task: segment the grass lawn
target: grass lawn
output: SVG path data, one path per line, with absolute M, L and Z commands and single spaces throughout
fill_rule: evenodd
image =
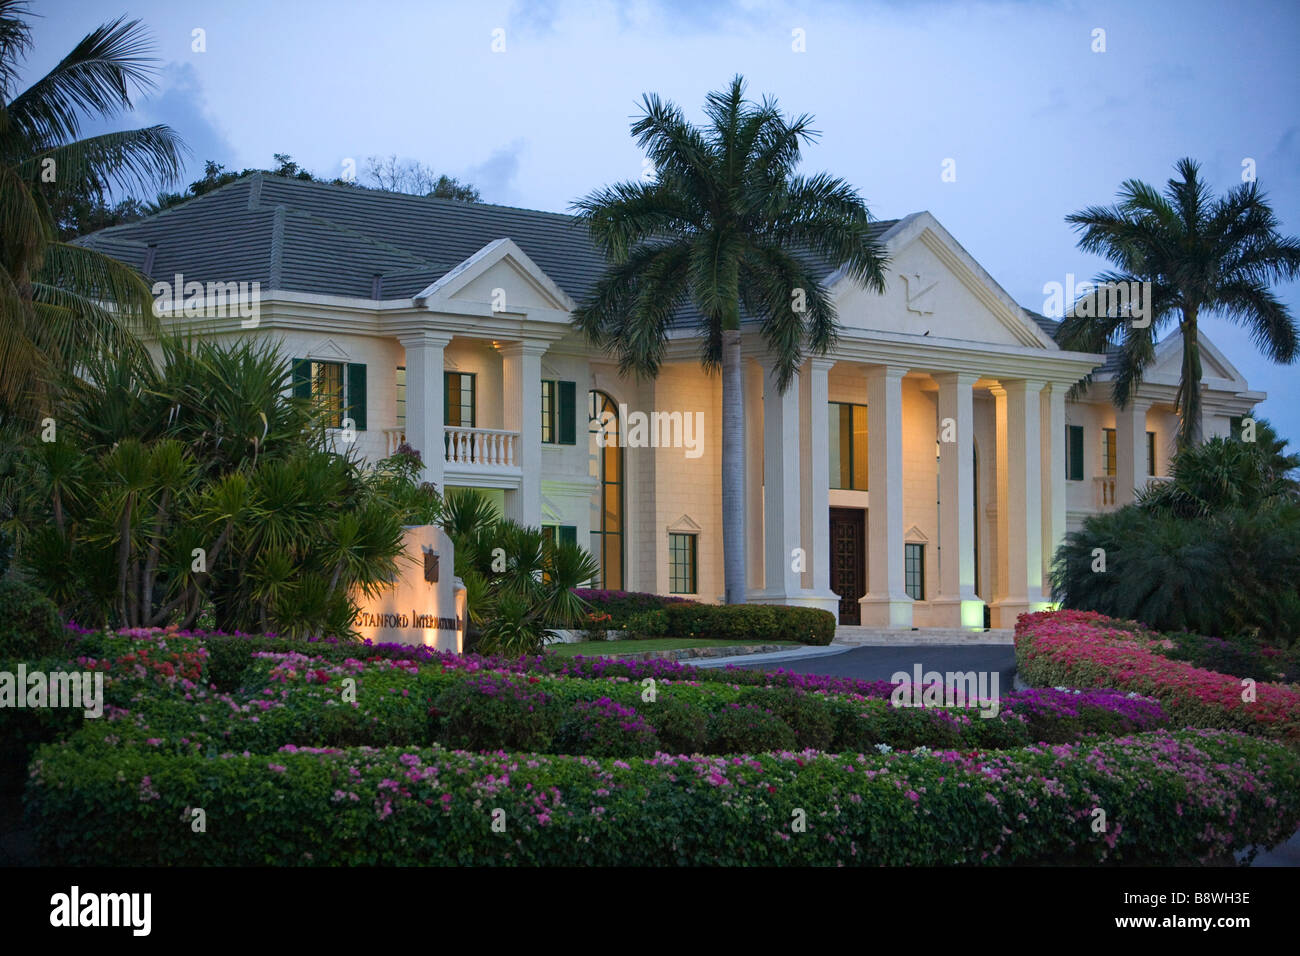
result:
M 654 639 L 611 641 L 587 641 L 575 643 L 548 645 L 547 652 L 561 656 L 615 656 L 652 651 L 674 650 L 692 647 L 743 646 L 747 642 L 734 640 L 683 638 L 659 638 Z M 799 646 L 797 641 L 754 641 L 761 645 Z

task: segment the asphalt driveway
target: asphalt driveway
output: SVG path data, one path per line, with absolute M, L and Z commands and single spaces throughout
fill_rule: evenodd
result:
M 902 671 L 911 675 L 919 663 L 923 672 L 999 672 L 999 686 L 1004 692 L 1011 690 L 1015 669 L 1014 647 L 1007 645 L 974 645 L 968 646 L 927 644 L 902 646 L 867 646 L 855 647 L 839 653 L 789 660 L 747 664 L 735 662 L 737 666 L 744 666 L 767 671 L 782 669 L 798 673 L 855 678 L 865 680 L 890 680 L 895 673 Z

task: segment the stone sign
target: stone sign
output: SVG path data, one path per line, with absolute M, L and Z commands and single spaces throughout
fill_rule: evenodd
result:
M 364 637 L 378 643 L 424 644 L 444 651 L 463 652 L 466 608 L 464 584 L 452 573 L 454 562 L 452 541 L 441 528 L 430 524 L 404 528 L 404 552 L 398 558 L 398 573 L 390 587 L 375 598 L 358 591 L 355 596 L 359 610 L 355 623 L 356 630 Z

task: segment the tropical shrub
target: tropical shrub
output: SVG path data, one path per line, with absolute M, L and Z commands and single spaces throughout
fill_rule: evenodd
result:
M 1083 688 L 1113 688 L 1155 698 L 1176 721 L 1196 727 L 1229 728 L 1295 742 L 1300 741 L 1300 689 L 1267 682 L 1263 673 L 1255 683 L 1174 660 L 1153 651 L 1154 642 L 1167 643 L 1166 651 L 1175 645 L 1157 634 L 1114 627 L 1106 617 L 1092 612 L 1062 611 L 1021 615 L 1016 627 L 1016 652 L 1019 675 L 1028 683 L 1041 686 L 1065 685 Z
M 833 639 L 837 622 L 834 613 L 813 608 L 769 605 L 714 605 L 693 603 L 667 606 L 663 610 L 666 620 L 666 634 L 676 637 L 699 637 L 760 642 L 779 640 L 791 640 L 814 645 L 828 645 Z
M 1243 847 L 1272 845 L 1291 836 L 1300 817 L 1300 756 L 1280 744 L 1223 731 L 1152 733 L 1050 748 L 1034 746 L 996 753 L 929 752 L 831 756 L 812 753 L 717 757 L 659 755 L 633 759 L 504 754 L 473 755 L 411 746 L 353 749 L 284 747 L 274 752 L 197 757 L 108 744 L 45 746 L 34 761 L 28 786 L 29 817 L 43 861 L 53 865 L 841 865 L 1183 864 L 1218 861 Z M 238 834 L 237 838 L 195 839 L 186 825 L 195 806 L 205 808 L 209 834 Z M 493 807 L 503 809 L 510 839 L 493 830 Z M 1105 832 L 1092 830 L 1096 806 L 1110 808 Z M 806 833 L 793 829 L 796 809 L 805 810 Z
M 430 714 L 440 722 L 438 735 L 451 746 L 471 750 L 543 750 L 549 743 L 555 728 L 559 712 L 546 692 L 531 685 L 537 683 L 537 678 L 523 679 L 485 672 L 458 681 L 436 698 Z
M 60 650 L 68 637 L 56 608 L 52 602 L 33 586 L 10 577 L 0 578 L 0 661 L 29 660 L 53 654 Z
M 442 503 L 441 525 L 454 543 L 456 573 L 466 585 L 471 645 L 477 652 L 515 657 L 527 654 L 537 654 L 552 636 L 551 629 L 575 626 L 591 609 L 573 588 L 600 571 L 593 556 L 576 544 L 549 537 L 539 528 L 529 528 L 501 517 L 488 499 L 475 489 L 452 489 Z
M 775 688 L 753 688 L 743 691 L 738 698 L 738 704 L 755 706 L 776 715 L 793 731 L 796 746 L 801 749 L 830 750 L 836 735 L 836 722 L 834 712 L 825 705 L 827 700 L 797 689 Z
M 1174 660 L 1185 661 L 1201 668 L 1242 678 L 1269 679 L 1273 677 L 1285 683 L 1300 683 L 1300 645 L 1284 651 L 1263 643 L 1256 637 L 1241 635 L 1227 639 L 1188 633 L 1171 633 L 1166 635 L 1166 641 L 1151 644 L 1152 651 Z
M 1097 611 L 1112 617 L 1138 620 L 1158 630 L 1225 635 L 1255 634 L 1267 643 L 1284 647 L 1300 639 L 1300 503 L 1292 473 L 1300 457 L 1284 454 L 1285 441 L 1278 438 L 1265 421 L 1259 421 L 1254 442 L 1218 438 L 1186 448 L 1174 457 L 1171 481 L 1149 488 L 1134 505 L 1086 518 L 1080 529 L 1069 534 L 1055 555 L 1052 576 L 1054 594 L 1066 608 Z
M 626 629 L 632 618 L 650 612 L 661 611 L 669 606 L 698 603 L 684 598 L 640 592 L 575 588 L 574 594 L 589 605 L 594 611 L 610 615 L 609 627 L 613 629 Z
M 349 634 L 356 609 L 353 589 L 372 595 L 389 583 L 401 550 L 402 525 L 427 521 L 438 508 L 431 488 L 416 485 L 418 461 L 399 454 L 369 471 L 353 456 L 334 453 L 320 415 L 308 400 L 290 397 L 291 369 L 272 341 L 245 339 L 229 342 L 164 340 L 160 365 L 123 356 L 87 361 L 84 375 L 64 382 L 57 411 L 57 441 L 31 440 L 24 446 L 5 511 L 13 516 L 5 525 L 16 542 L 16 559 L 70 617 L 97 624 L 110 621 L 122 626 L 191 625 L 208 605 L 222 630 L 270 630 L 292 635 Z
M 554 744 L 555 750 L 562 753 L 598 756 L 651 756 L 659 750 L 659 739 L 654 729 L 632 707 L 615 702 L 608 697 L 602 697 L 594 701 L 580 701 L 570 709 L 559 725 Z
M 629 637 L 633 639 L 649 639 L 663 636 L 668 633 L 668 621 L 667 614 L 662 610 L 652 610 L 629 615 L 625 624 L 625 628 Z
M 730 703 L 710 716 L 707 731 L 711 748 L 720 753 L 755 753 L 790 750 L 796 746 L 795 734 L 788 724 L 771 711 L 755 704 Z

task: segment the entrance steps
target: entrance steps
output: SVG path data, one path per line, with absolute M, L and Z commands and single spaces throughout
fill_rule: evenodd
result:
M 1014 645 L 1014 633 L 1012 629 L 1000 629 L 978 630 L 958 628 L 877 628 L 864 626 L 838 625 L 831 646 L 881 646 L 934 645 L 974 645 L 991 644 Z

